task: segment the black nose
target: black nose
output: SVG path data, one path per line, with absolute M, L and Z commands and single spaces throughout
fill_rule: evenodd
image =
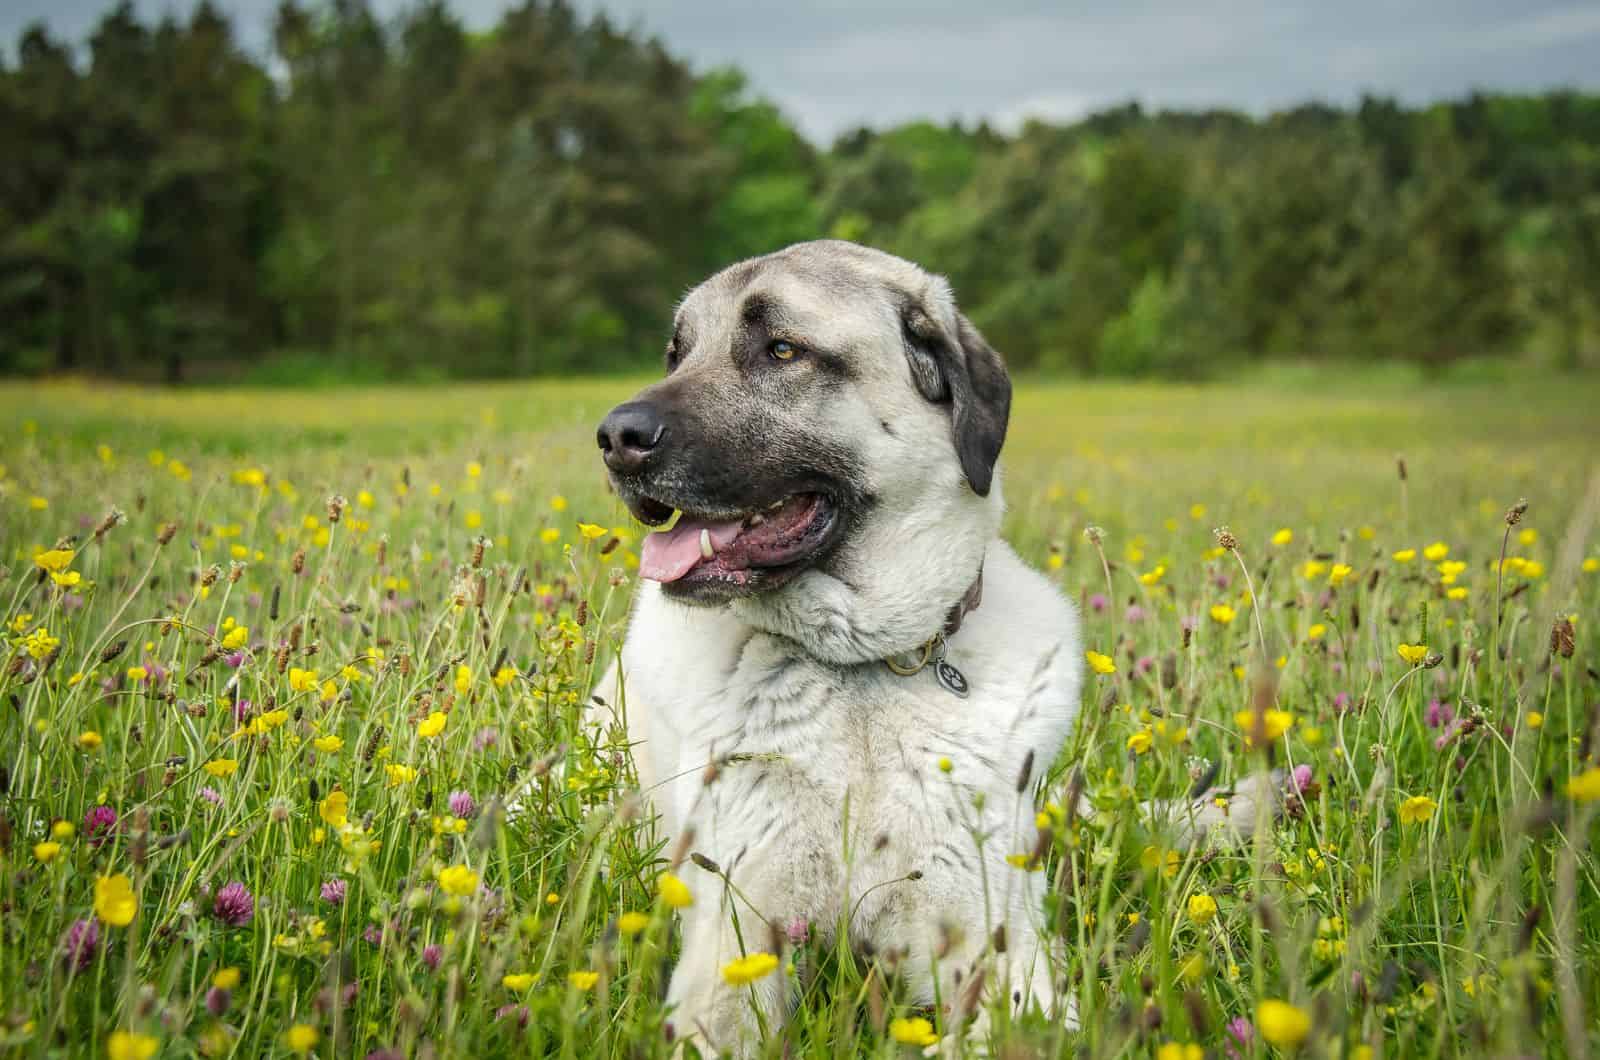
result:
M 636 401 L 623 404 L 613 409 L 602 422 L 597 431 L 597 441 L 606 464 L 612 471 L 633 472 L 639 471 L 664 437 L 666 426 L 656 405 L 646 401 Z

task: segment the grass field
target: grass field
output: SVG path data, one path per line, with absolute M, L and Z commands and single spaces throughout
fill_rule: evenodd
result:
M 717 880 L 690 862 L 667 866 L 637 808 L 617 734 L 588 734 L 576 723 L 588 683 L 620 639 L 640 532 L 605 491 L 592 425 L 636 384 L 615 381 L 323 391 L 154 391 L 66 384 L 0 386 L 0 564 L 5 646 L 0 682 L 0 1053 L 23 1056 L 667 1056 L 660 997 L 674 947 L 659 874 L 671 870 L 697 900 L 715 900 Z M 1310 387 L 1035 384 L 1020 388 L 1005 460 L 1008 537 L 1083 607 L 1087 645 L 1107 658 L 1088 681 L 1081 726 L 1056 763 L 1041 812 L 1042 871 L 1083 1028 L 998 1010 L 992 1056 L 1577 1056 L 1600 1047 L 1600 881 L 1592 844 L 1599 801 L 1600 383 L 1572 379 L 1455 386 L 1338 378 Z M 803 942 L 776 955 L 803 1000 L 769 1055 L 902 1057 L 945 1028 L 904 1004 L 889 968 Z M 1174 849 L 1134 819 L 1134 801 L 1179 796 L 1215 766 L 1224 782 L 1270 766 L 1290 772 L 1288 812 L 1243 849 Z M 1076 774 L 1100 811 L 1091 825 L 1063 812 Z M 535 812 L 506 822 L 501 800 L 532 777 Z

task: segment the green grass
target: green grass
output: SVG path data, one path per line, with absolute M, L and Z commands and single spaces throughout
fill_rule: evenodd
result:
M 286 1054 L 298 1026 L 317 1054 L 667 1056 L 660 997 L 674 950 L 655 879 L 666 866 L 634 799 L 619 735 L 592 740 L 576 722 L 587 685 L 621 638 L 639 533 L 605 491 L 592 425 L 636 380 L 513 385 L 180 392 L 69 384 L 0 387 L 0 536 L 5 666 L 0 672 L 0 939 L 0 1050 L 18 1055 L 136 1055 L 120 1030 L 170 1056 Z M 1084 607 L 1087 644 L 1115 659 L 1117 673 L 1090 677 L 1080 726 L 1051 773 L 1048 903 L 1084 1028 L 998 1012 L 995 1056 L 1140 1056 L 1191 1043 L 1222 1057 L 1233 1042 L 1224 1026 L 1280 998 L 1310 1017 L 1303 1056 L 1562 1055 L 1600 1045 L 1600 894 L 1592 845 L 1596 806 L 1567 789 L 1596 765 L 1597 675 L 1599 384 L 1570 379 L 1428 385 L 1408 379 L 1290 376 L 1275 385 L 1030 384 L 1019 389 L 1006 456 L 1007 536 Z M 803 1000 L 770 1056 L 912 1056 L 887 1030 L 910 1011 L 888 970 L 863 956 L 804 944 L 780 955 Z M 1134 801 L 1180 796 L 1214 764 L 1226 782 L 1267 766 L 1309 766 L 1314 787 L 1244 849 L 1177 851 L 1136 822 Z M 122 875 L 138 897 L 127 926 L 104 924 L 80 965 L 61 945 L 75 921 L 95 921 L 95 878 Z M 1293 723 L 1267 750 L 1246 748 L 1237 713 L 1275 703 Z M 250 923 L 232 927 L 215 915 L 216 892 L 237 880 L 254 896 Z M 1059 812 L 1076 772 L 1101 813 L 1069 826 Z M 59 544 L 82 582 L 59 588 L 34 557 Z M 536 810 L 508 824 L 498 802 L 532 776 Z M 488 889 L 445 894 L 439 871 L 462 865 Z M 1575 655 L 1550 654 L 1552 624 L 1576 615 Z M 1421 550 L 1438 541 L 1462 567 L 1451 583 Z M 48 863 L 34 849 L 63 820 L 75 827 Z M 676 873 L 709 901 L 715 879 L 686 861 Z M 480 809 L 458 825 L 447 804 L 451 792 L 469 791 Z M 222 968 L 240 971 L 224 1007 L 207 989 Z M 111 806 L 118 826 L 91 838 L 84 815 Z M 1436 665 L 1411 667 L 1399 644 L 1425 644 Z M 234 659 L 217 644 L 231 625 L 248 627 Z M 648 914 L 638 935 L 618 936 L 618 916 Z M 1238 535 L 1238 556 L 1216 550 L 1219 525 Z M 1524 496 L 1531 507 L 1508 534 L 1505 509 Z M 1189 915 L 1199 895 L 1216 901 L 1214 919 Z M 335 879 L 347 890 L 337 906 L 319 895 Z M 1258 1033 L 1240 1055 L 1274 1053 Z M 1100 527 L 1105 563 L 1084 531 Z M 348 502 L 330 525 L 328 497 Z

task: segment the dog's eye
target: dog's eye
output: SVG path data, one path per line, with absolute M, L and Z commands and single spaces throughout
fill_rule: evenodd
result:
M 770 352 L 773 357 L 781 361 L 789 361 L 795 358 L 799 352 L 798 348 L 791 343 L 783 340 L 777 340 L 770 345 Z

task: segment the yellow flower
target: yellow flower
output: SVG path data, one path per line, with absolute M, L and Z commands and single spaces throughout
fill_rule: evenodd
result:
M 333 680 L 329 679 L 321 683 L 319 691 L 320 702 L 331 703 L 338 697 L 338 690 L 337 686 Z
M 1097 674 L 1110 674 L 1116 672 L 1116 666 L 1114 661 L 1110 656 L 1090 650 L 1085 652 L 1085 657 L 1091 669 Z
M 242 649 L 248 643 L 249 633 L 249 628 L 241 625 L 235 627 L 227 632 L 221 642 L 224 649 L 231 651 Z
M 53 841 L 43 841 L 34 845 L 33 852 L 36 859 L 42 863 L 48 863 L 57 857 L 61 849 L 61 844 Z
M 237 967 L 229 966 L 218 970 L 213 977 L 212 985 L 218 989 L 231 990 L 237 988 L 241 981 L 241 972 Z
M 344 745 L 343 739 L 335 735 L 327 735 L 312 739 L 312 744 L 316 750 L 330 754 L 339 752 Z
M 1544 566 L 1541 562 L 1533 560 L 1526 560 L 1520 572 L 1526 577 L 1530 579 L 1536 579 L 1541 577 L 1544 573 Z
M 1302 1043 L 1311 1031 L 1311 1020 L 1309 1014 L 1303 1009 L 1281 1000 L 1265 1000 L 1257 1007 L 1257 1026 L 1264 1040 L 1282 1049 L 1292 1049 Z
M 768 952 L 755 952 L 735 959 L 723 966 L 722 975 L 725 982 L 734 987 L 745 986 L 767 976 L 777 969 L 780 962 L 777 956 Z
M 343 790 L 335 789 L 328 794 L 319 804 L 318 809 L 319 815 L 323 821 L 335 828 L 341 828 L 348 822 L 349 802 L 348 796 Z
M 149 1060 L 156 1055 L 159 1048 L 158 1038 L 141 1033 L 125 1031 L 115 1031 L 109 1037 L 106 1044 L 106 1055 L 109 1060 Z
M 1600 570 L 1600 558 L 1590 556 L 1584 559 L 1582 565 L 1582 571 L 1589 573 L 1594 573 Z
M 1214 918 L 1218 911 L 1218 906 L 1214 898 L 1208 894 L 1194 894 L 1187 900 L 1187 915 L 1197 924 L 1203 924 Z
M 520 973 L 509 973 L 503 976 L 501 982 L 502 986 L 516 993 L 523 993 L 533 986 L 538 977 L 534 974 L 524 972 Z
M 458 694 L 464 695 L 471 689 L 474 679 L 473 670 L 468 666 L 463 664 L 457 667 L 454 679 L 454 685 Z
M 1542 727 L 1544 720 L 1544 716 L 1541 712 L 1535 711 L 1529 711 L 1526 716 L 1526 723 L 1528 728 L 1536 730 Z
M 74 571 L 68 571 L 64 573 L 51 572 L 50 579 L 58 586 L 65 589 L 76 588 L 82 581 L 81 573 Z
M 1425 822 L 1433 816 L 1438 804 L 1431 798 L 1419 795 L 1408 798 L 1401 803 L 1399 810 L 1399 819 L 1404 824 L 1412 824 Z
M 1158 565 L 1154 568 L 1139 575 L 1139 579 L 1142 584 L 1146 586 L 1154 586 L 1159 584 L 1166 571 L 1165 565 Z
M 1402 643 L 1397 646 L 1398 653 L 1402 659 L 1412 666 L 1417 666 L 1425 660 L 1428 654 L 1428 646 L 1424 644 L 1412 644 Z
M 309 1053 L 317 1044 L 320 1039 L 320 1032 L 314 1027 L 307 1024 L 295 1024 L 284 1035 L 284 1045 L 293 1052 L 300 1054 Z
M 512 683 L 518 675 L 518 672 L 514 666 L 506 665 L 499 668 L 494 674 L 492 679 L 496 687 L 503 688 Z
M 1403 564 L 1412 562 L 1416 558 L 1417 552 L 1415 548 L 1409 548 L 1396 551 L 1391 555 L 1395 561 Z
M 1205 519 L 1207 511 L 1206 505 L 1200 503 L 1196 503 L 1191 506 L 1189 514 L 1191 518 L 1197 521 Z
M 144 681 L 148 676 L 148 671 L 144 666 L 138 665 L 127 668 L 126 675 L 128 680 L 136 683 Z
M 416 769 L 405 764 L 387 763 L 385 769 L 388 785 L 393 788 L 417 779 L 418 773 Z
M 1309 627 L 1307 634 L 1307 638 L 1311 640 L 1316 640 L 1322 638 L 1326 633 L 1326 628 L 1325 624 L 1319 623 L 1315 623 Z
M 1449 589 L 1446 594 L 1449 599 L 1458 601 L 1466 599 L 1470 593 L 1466 587 L 1456 586 Z
M 439 711 L 433 711 L 424 719 L 418 723 L 417 728 L 418 733 L 421 737 L 430 739 L 438 736 L 445 728 L 449 716 Z
M 91 752 L 97 750 L 103 746 L 103 739 L 99 733 L 93 730 L 86 730 L 78 736 L 77 741 L 80 748 Z
M 119 873 L 109 876 L 97 877 L 94 886 L 94 909 L 97 917 L 110 926 L 125 927 L 134 919 L 139 907 L 138 899 L 127 876 Z
M 238 761 L 234 759 L 223 759 L 219 758 L 206 762 L 203 767 L 206 772 L 217 778 L 224 778 L 234 775 L 238 769 Z
M 481 511 L 473 509 L 465 512 L 464 523 L 466 529 L 477 529 L 481 527 L 483 523 L 483 517 Z
M 567 977 L 569 985 L 576 990 L 585 991 L 592 989 L 598 981 L 599 973 L 594 971 L 571 971 Z
M 1328 585 L 1332 587 L 1339 587 L 1347 580 L 1353 570 L 1351 565 L 1343 563 L 1334 563 L 1329 572 Z
M 74 554 L 73 550 L 57 548 L 39 552 L 34 555 L 34 562 L 39 569 L 52 572 L 62 572 L 73 562 Z
M 440 871 L 438 879 L 441 888 L 447 894 L 464 897 L 469 896 L 476 892 L 479 882 L 479 875 L 467 866 L 463 864 L 448 867 Z
M 617 925 L 618 933 L 624 937 L 632 937 L 639 934 L 649 925 L 650 919 L 648 914 L 636 911 L 631 911 L 622 915 L 618 918 Z
M 1235 715 L 1236 725 L 1245 733 L 1247 745 L 1252 745 L 1257 735 L 1262 736 L 1267 743 L 1275 742 L 1294 725 L 1294 716 L 1289 712 L 1277 709 L 1267 709 L 1258 716 L 1253 710 L 1238 711 Z
M 688 907 L 693 904 L 694 899 L 688 887 L 675 874 L 668 872 L 663 872 L 657 878 L 658 893 L 665 904 L 670 907 L 679 909 Z
M 72 838 L 75 834 L 75 827 L 71 822 L 64 820 L 58 820 L 51 826 L 51 835 L 53 839 L 64 841 Z
M 1220 603 L 1211 606 L 1209 612 L 1212 620 L 1222 625 L 1226 625 L 1232 622 L 1236 616 L 1235 610 L 1227 604 Z
M 1594 767 L 1577 776 L 1569 779 L 1567 786 L 1567 794 L 1576 801 L 1585 802 L 1600 800 L 1600 767 Z
M 1315 580 L 1328 570 L 1327 564 L 1321 561 L 1315 560 L 1307 560 L 1302 566 L 1301 573 L 1304 578 L 1308 580 Z
M 1157 1051 L 1157 1060 L 1203 1060 L 1206 1051 L 1199 1045 L 1194 1043 L 1181 1044 L 1174 1042 L 1163 1043 Z
M 1423 556 L 1427 561 L 1437 563 L 1443 560 L 1448 556 L 1450 549 L 1448 545 L 1442 542 L 1434 542 L 1423 549 Z
M 317 672 L 313 670 L 291 667 L 289 671 L 290 688 L 296 692 L 318 691 L 319 680 Z
M 608 531 L 606 527 L 581 521 L 577 524 L 581 535 L 584 539 L 593 540 L 607 535 Z
M 938 759 L 937 765 L 940 771 L 947 774 L 951 772 L 953 768 L 953 761 L 947 756 L 943 756 Z
M 46 498 L 39 496 L 31 496 L 29 499 L 29 507 L 33 510 L 47 510 L 50 504 Z
M 1048 557 L 1046 562 L 1049 570 L 1054 571 L 1061 570 L 1065 562 L 1065 557 L 1058 551 L 1053 550 Z
M 1044 865 L 1042 860 L 1035 860 L 1030 853 L 1014 853 L 1006 856 L 1005 861 L 1013 867 L 1031 872 L 1041 871 Z
M 1142 729 L 1130 735 L 1126 743 L 1127 749 L 1141 755 L 1149 750 L 1153 741 L 1152 732 L 1148 729 Z
M 1532 528 L 1525 528 L 1519 532 L 1518 538 L 1520 543 L 1524 546 L 1530 546 L 1536 543 L 1538 539 L 1538 533 L 1536 529 Z
M 1293 531 L 1289 528 L 1282 528 L 1275 532 L 1270 539 L 1272 545 L 1282 547 L 1291 543 L 1293 539 Z
M 546 527 L 540 533 L 540 539 L 543 543 L 552 544 L 556 542 L 560 539 L 561 533 L 559 529 L 554 527 Z
M 930 1021 L 925 1018 L 894 1018 L 889 1025 L 889 1032 L 892 1039 L 898 1043 L 924 1048 L 936 1045 L 939 1040 Z

